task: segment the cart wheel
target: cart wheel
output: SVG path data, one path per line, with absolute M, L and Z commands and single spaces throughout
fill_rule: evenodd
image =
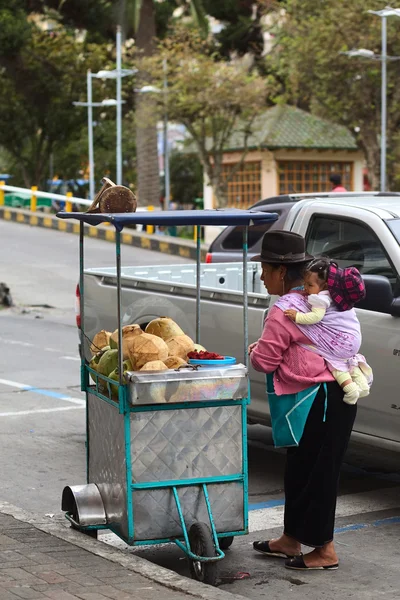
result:
M 219 545 L 222 551 L 223 550 L 224 551 L 229 549 L 232 544 L 234 540 L 234 537 L 232 536 L 228 537 L 224 537 L 219 539 Z
M 189 539 L 191 550 L 193 553 L 199 556 L 212 557 L 216 555 L 215 548 L 211 531 L 208 525 L 201 522 L 197 522 L 192 525 L 189 531 Z M 217 573 L 218 567 L 216 562 L 205 562 L 190 560 L 190 570 L 192 578 L 209 585 L 215 585 L 217 578 Z

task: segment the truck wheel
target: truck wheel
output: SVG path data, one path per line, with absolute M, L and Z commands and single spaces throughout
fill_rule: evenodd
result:
M 215 548 L 211 531 L 208 525 L 201 522 L 193 524 L 189 531 L 189 536 L 190 548 L 193 553 L 199 556 L 206 557 L 212 557 L 216 555 Z M 192 578 L 209 585 L 215 585 L 217 580 L 217 573 L 218 567 L 216 562 L 209 562 L 195 561 L 190 559 L 190 570 Z
M 229 549 L 232 544 L 234 540 L 234 537 L 232 536 L 228 537 L 224 537 L 219 539 L 219 545 L 222 551 L 223 550 L 224 551 Z

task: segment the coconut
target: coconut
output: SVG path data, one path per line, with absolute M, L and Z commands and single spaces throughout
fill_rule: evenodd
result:
M 150 361 L 145 364 L 140 370 L 141 371 L 159 371 L 168 370 L 168 368 L 165 364 L 165 363 L 160 360 L 153 360 L 155 361 Z
M 102 375 L 107 376 L 117 367 L 118 363 L 118 350 L 114 349 L 110 349 L 105 352 L 101 357 L 98 363 L 97 367 L 97 371 Z
M 146 327 L 145 332 L 150 334 L 155 335 L 161 338 L 165 341 L 173 337 L 183 335 L 185 334 L 178 324 L 168 317 L 161 317 L 151 321 Z
M 99 352 L 93 356 L 89 364 L 89 367 L 95 371 L 97 371 L 98 364 L 103 354 L 103 352 Z M 93 381 L 96 382 L 96 380 L 95 376 L 91 373 L 90 372 L 90 376 Z
M 201 351 L 206 351 L 206 348 L 199 344 L 194 344 L 194 350 L 198 352 Z
M 113 380 L 119 382 L 119 368 L 117 367 L 109 374 L 108 378 Z M 128 371 L 132 370 L 132 366 L 129 360 L 127 360 L 123 362 L 123 372 L 124 374 Z M 118 395 L 118 386 L 113 384 L 110 384 L 111 389 L 113 397 Z
M 164 363 L 168 368 L 169 369 L 175 369 L 183 365 L 187 364 L 184 359 L 183 359 L 178 356 L 169 356 L 164 362 Z
M 192 339 L 188 336 L 186 334 L 177 336 L 171 338 L 166 341 L 167 347 L 168 345 L 169 356 L 177 356 L 185 360 L 186 360 L 188 353 L 194 350 L 194 343 Z
M 131 325 L 127 325 L 122 328 L 123 355 L 124 360 L 128 359 L 129 357 L 127 350 L 127 343 L 129 339 L 138 335 L 141 335 L 143 332 L 139 324 L 133 324 Z M 118 348 L 118 328 L 111 335 L 110 340 L 110 344 L 111 348 L 116 349 Z
M 164 361 L 168 356 L 168 348 L 165 342 L 160 337 L 145 333 L 140 334 L 142 335 L 136 335 L 127 339 L 127 351 L 134 370 L 139 370 L 148 362 L 157 360 Z
M 101 350 L 106 346 L 109 346 L 110 340 L 111 332 L 105 331 L 106 330 L 101 330 L 94 336 L 90 349 L 90 350 L 93 355 L 97 353 Z

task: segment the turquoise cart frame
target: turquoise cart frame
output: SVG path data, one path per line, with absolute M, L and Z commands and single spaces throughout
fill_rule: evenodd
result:
M 117 281 L 119 369 L 119 382 L 112 380 L 91 369 L 82 351 L 81 372 L 81 389 L 86 393 L 87 481 L 89 485 L 90 443 L 90 428 L 89 399 L 107 404 L 123 418 L 125 458 L 124 464 L 126 487 L 126 528 L 123 534 L 118 523 L 110 523 L 103 517 L 94 522 L 80 518 L 79 503 L 72 487 L 64 489 L 62 506 L 71 525 L 82 532 L 95 535 L 98 530 L 107 529 L 113 531 L 129 545 L 136 546 L 175 542 L 191 561 L 192 576 L 204 582 L 214 584 L 216 580 L 215 564 L 225 557 L 224 550 L 230 546 L 234 537 L 248 534 L 248 469 L 247 446 L 247 406 L 250 401 L 250 389 L 248 384 L 246 393 L 243 398 L 189 402 L 135 405 L 130 402 L 129 386 L 124 379 L 123 373 L 121 299 L 121 233 L 124 226 L 129 224 L 156 225 L 194 225 L 197 229 L 196 320 L 196 342 L 200 343 L 201 298 L 200 281 L 200 226 L 205 225 L 241 225 L 243 229 L 243 305 L 244 361 L 248 368 L 248 291 L 247 276 L 248 254 L 248 227 L 252 224 L 262 224 L 276 220 L 277 214 L 239 210 L 213 211 L 174 211 L 108 215 L 80 213 L 57 213 L 59 218 L 74 218 L 80 220 L 80 243 L 81 340 L 85 341 L 84 236 L 84 224 L 96 225 L 102 222 L 111 222 L 115 227 L 115 248 Z M 233 406 L 240 407 L 241 419 L 242 452 L 240 472 L 217 476 L 143 482 L 134 482 L 131 461 L 131 420 L 133 415 L 163 411 L 191 410 Z M 134 494 L 144 490 L 158 490 L 167 489 L 172 493 L 181 528 L 181 535 L 154 539 L 137 539 L 135 532 L 136 525 L 133 501 Z M 243 527 L 237 530 L 218 532 L 214 520 L 209 491 L 209 485 L 235 483 L 241 486 L 243 493 Z M 209 523 L 203 524 L 192 534 L 188 529 L 179 494 L 181 489 L 196 486 L 203 495 Z M 116 387 L 118 393 L 114 400 L 112 392 Z M 90 385 L 90 375 L 95 385 Z

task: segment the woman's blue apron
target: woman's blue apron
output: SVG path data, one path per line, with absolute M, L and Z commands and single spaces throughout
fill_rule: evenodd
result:
M 320 388 L 321 383 L 294 394 L 278 395 L 275 392 L 273 378 L 273 373 L 266 375 L 266 384 L 271 417 L 273 439 L 275 447 L 291 447 L 299 445 L 311 407 Z M 324 383 L 325 399 L 324 421 L 325 421 L 327 405 L 327 392 L 326 383 Z

